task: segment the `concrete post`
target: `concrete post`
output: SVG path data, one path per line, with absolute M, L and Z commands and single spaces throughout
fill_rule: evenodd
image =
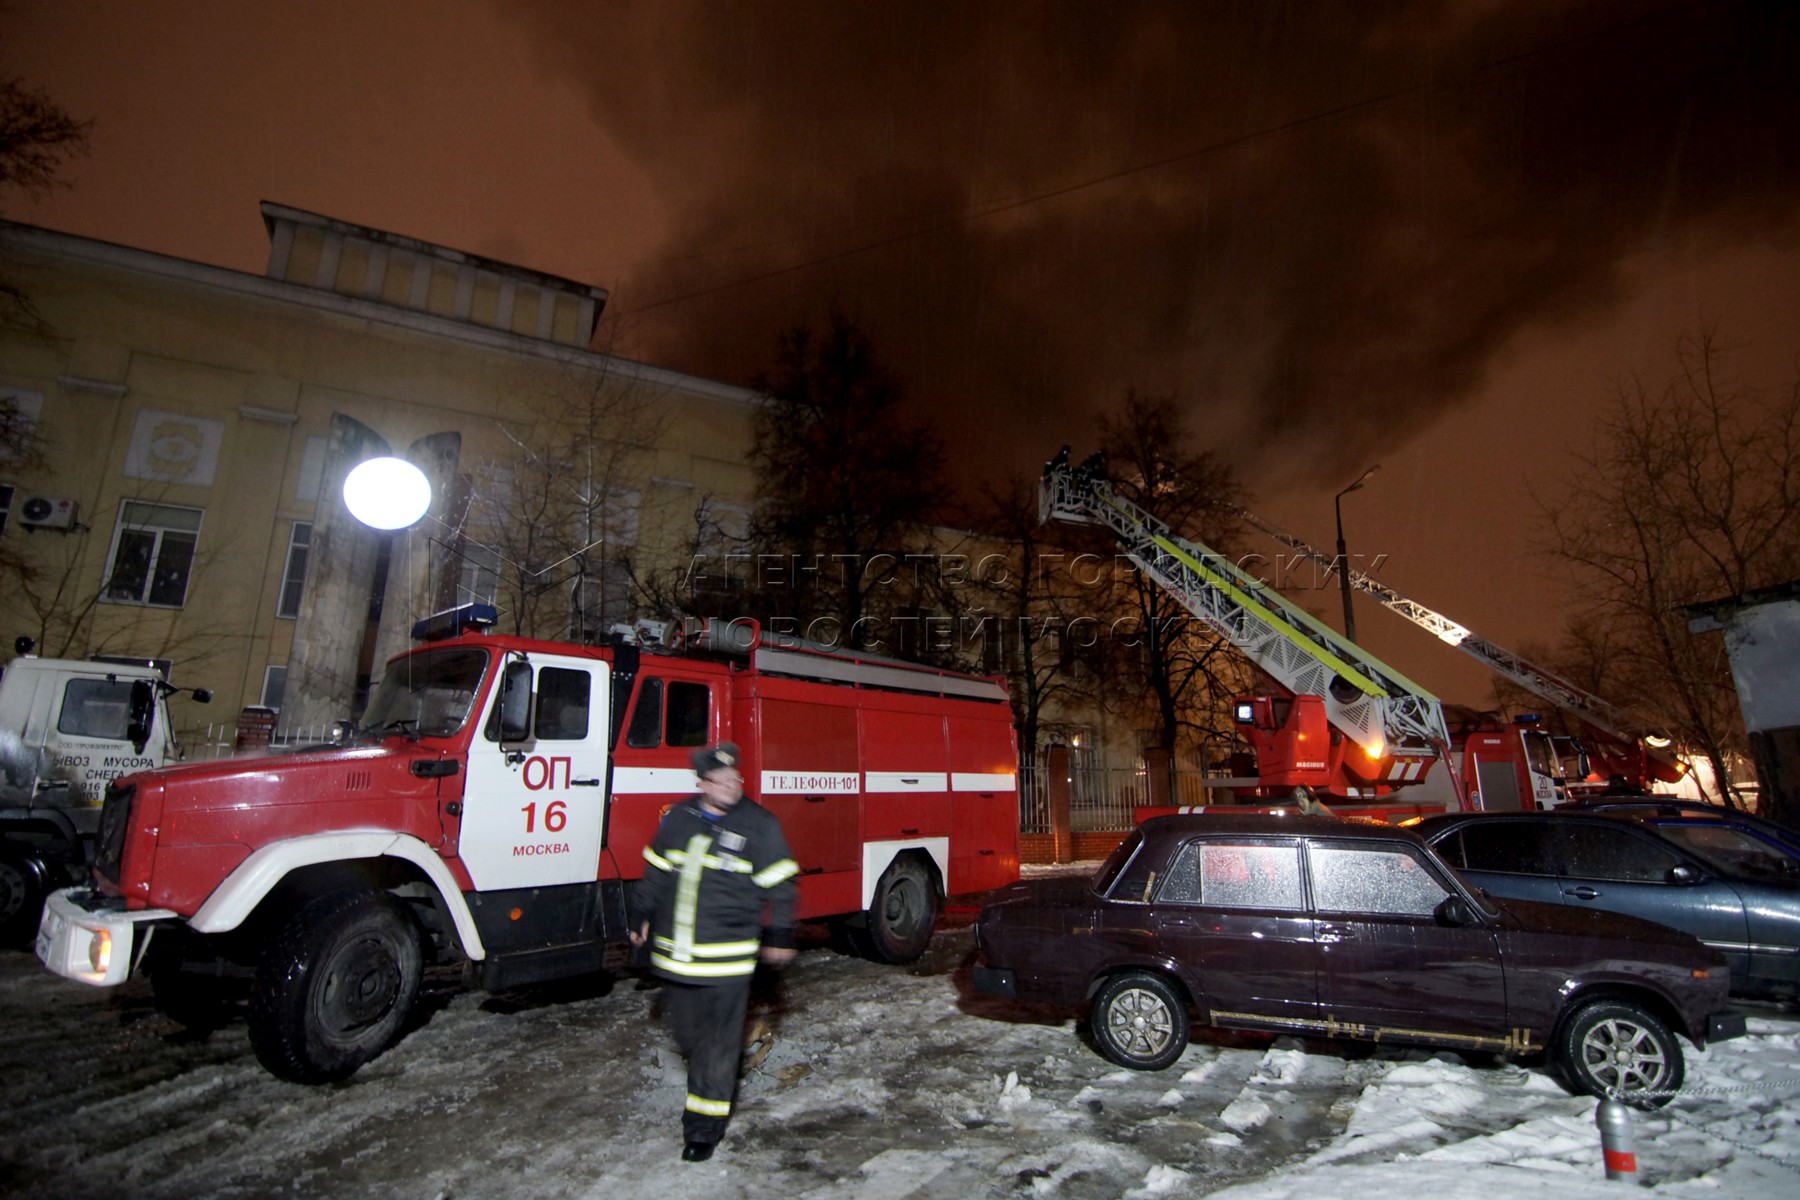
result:
M 442 584 L 446 575 L 453 591 L 459 565 L 454 554 L 446 552 L 445 546 L 453 549 L 466 493 L 457 485 L 462 434 L 452 431 L 433 434 L 413 442 L 404 457 L 424 472 L 432 487 L 432 503 L 426 514 L 415 526 L 393 533 L 382 613 L 371 662 L 377 680 L 387 659 L 411 647 L 411 627 L 415 621 L 441 609 Z
M 341 413 L 334 413 L 309 551 L 307 576 L 289 659 L 283 706 L 283 728 L 311 728 L 350 716 L 369 622 L 372 589 L 384 536 L 351 516 L 341 496 L 345 477 L 360 461 L 392 453 L 387 442 L 370 427 Z
M 1071 819 L 1070 754 L 1066 746 L 1054 745 L 1048 748 L 1045 758 L 1046 791 L 1054 850 L 1053 859 L 1058 864 L 1072 862 L 1074 858 Z
M 1175 803 L 1172 794 L 1172 756 L 1169 751 L 1159 748 L 1148 748 L 1141 752 L 1146 774 L 1147 793 L 1146 802 L 1149 807 L 1172 807 Z

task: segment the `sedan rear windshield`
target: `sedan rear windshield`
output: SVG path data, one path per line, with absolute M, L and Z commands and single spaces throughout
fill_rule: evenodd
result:
M 1105 861 L 1092 880 L 1091 887 L 1097 895 L 1119 898 L 1143 899 L 1144 880 L 1140 877 L 1149 870 L 1142 862 L 1138 865 L 1135 889 L 1129 883 L 1115 896 L 1114 886 L 1135 860 L 1141 858 L 1139 852 L 1145 840 L 1141 830 L 1134 830 L 1114 851 Z

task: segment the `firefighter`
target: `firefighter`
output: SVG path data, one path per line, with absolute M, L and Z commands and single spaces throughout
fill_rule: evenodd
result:
M 700 792 L 669 809 L 644 854 L 648 867 L 634 894 L 633 946 L 649 945 L 652 968 L 663 980 L 663 1011 L 688 1064 L 688 1090 L 683 1118 L 683 1161 L 706 1161 L 723 1135 L 738 1080 L 749 986 L 759 960 L 780 967 L 794 958 L 794 881 L 799 872 L 777 817 L 744 795 L 738 746 L 720 742 L 693 755 Z

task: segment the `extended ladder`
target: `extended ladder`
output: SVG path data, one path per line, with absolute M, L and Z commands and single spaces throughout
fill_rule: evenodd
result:
M 1352 586 L 1427 631 L 1552 704 L 1574 714 L 1585 723 L 1628 744 L 1640 744 L 1640 736 L 1627 731 L 1634 725 L 1628 715 L 1606 700 L 1571 683 L 1551 671 L 1480 636 L 1455 621 L 1344 563 L 1340 564 Z M 1295 536 L 1277 528 L 1242 507 L 1231 504 L 1230 511 L 1329 572 L 1341 569 L 1338 563 Z M 1675 755 L 1645 743 L 1642 752 L 1662 766 L 1679 774 L 1684 769 Z
M 1439 698 L 1342 636 L 1210 548 L 1180 537 L 1158 518 L 1116 494 L 1109 481 L 1088 466 L 1070 468 L 1064 453 L 1046 466 L 1040 489 L 1040 519 L 1102 526 L 1111 531 L 1129 558 L 1200 620 L 1293 695 L 1320 695 L 1329 721 L 1374 760 L 1389 760 L 1387 782 L 1415 781 L 1430 758 L 1448 757 L 1449 737 Z

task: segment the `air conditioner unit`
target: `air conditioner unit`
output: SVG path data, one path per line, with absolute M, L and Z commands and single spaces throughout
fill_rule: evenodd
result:
M 28 495 L 20 502 L 16 510 L 16 519 L 21 526 L 28 529 L 55 529 L 66 530 L 74 528 L 77 508 L 75 500 L 37 495 Z

